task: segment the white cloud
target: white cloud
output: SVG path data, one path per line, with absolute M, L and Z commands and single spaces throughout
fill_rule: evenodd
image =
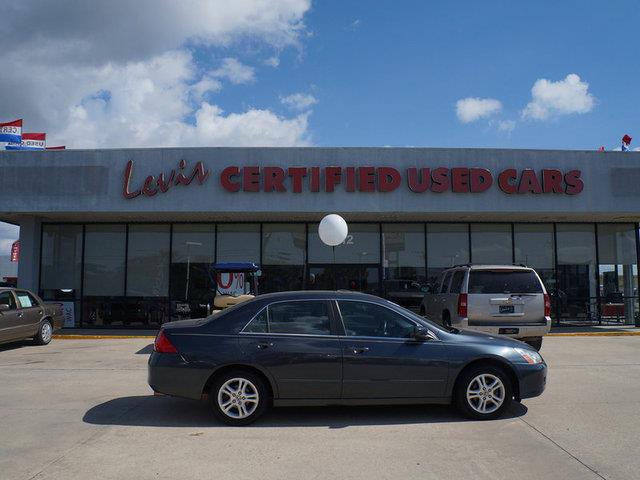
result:
M 309 94 L 300 93 L 296 93 L 280 98 L 281 103 L 291 108 L 298 110 L 305 110 L 314 105 L 318 103 L 318 100 L 313 96 Z
M 513 120 L 504 120 L 498 122 L 498 130 L 509 133 L 513 131 L 514 130 L 516 126 L 516 122 Z
M 310 7 L 310 0 L 186 0 L 180 3 L 169 0 L 96 0 L 87 8 L 78 9 L 74 0 L 41 3 L 35 0 L 22 0 L 8 4 L 0 17 L 0 35 L 4 39 L 0 55 L 0 64 L 4 65 L 0 79 L 0 112 L 7 118 L 24 118 L 27 130 L 47 131 L 49 143 L 65 144 L 69 147 L 97 147 L 209 145 L 305 145 L 309 143 L 307 114 L 282 118 L 267 110 L 252 108 L 233 113 L 222 112 L 210 95 L 222 89 L 222 79 L 237 84 L 255 80 L 255 69 L 230 56 L 219 66 L 203 72 L 201 63 L 196 63 L 192 54 L 194 48 L 232 50 L 240 42 L 250 42 L 254 51 L 280 52 L 287 47 L 297 48 L 306 30 L 302 19 Z M 220 132 L 211 132 L 213 124 Z
M 278 56 L 272 56 L 266 59 L 265 59 L 263 63 L 268 66 L 273 67 L 275 68 L 279 66 L 280 62 L 280 60 Z
M 225 58 L 219 68 L 211 72 L 211 76 L 222 79 L 226 79 L 235 84 L 240 84 L 255 82 L 255 72 L 254 68 L 246 65 L 234 58 Z
M 456 102 L 456 113 L 460 122 L 464 123 L 468 123 L 476 121 L 480 119 L 489 117 L 497 113 L 502 109 L 502 105 L 500 101 L 492 98 L 481 98 L 467 97 Z
M 568 74 L 565 79 L 554 82 L 546 79 L 538 79 L 531 88 L 532 99 L 521 112 L 522 117 L 537 120 L 543 120 L 555 116 L 570 114 L 583 114 L 591 111 L 595 105 L 595 97 L 588 91 L 589 85 L 576 74 Z

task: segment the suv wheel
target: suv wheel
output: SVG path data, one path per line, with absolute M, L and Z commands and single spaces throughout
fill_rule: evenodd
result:
M 502 370 L 490 365 L 474 367 L 463 374 L 463 376 L 458 383 L 455 395 L 457 407 L 467 417 L 480 420 L 489 420 L 501 417 L 512 401 L 512 389 L 509 379 Z
M 44 320 L 41 324 L 39 328 L 38 332 L 33 338 L 37 345 L 45 345 L 51 342 L 53 334 L 53 328 L 51 322 L 48 320 Z
M 219 420 L 229 425 L 240 426 L 252 423 L 266 411 L 270 401 L 268 390 L 262 378 L 250 372 L 240 371 L 233 371 L 222 375 L 214 382 L 209 395 L 214 413 Z

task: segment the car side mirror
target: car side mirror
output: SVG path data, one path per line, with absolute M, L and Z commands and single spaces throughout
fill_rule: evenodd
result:
M 423 341 L 427 341 L 432 339 L 428 329 L 423 327 L 415 327 L 414 329 L 413 336 L 416 340 Z
M 0 312 L 10 310 L 10 305 L 6 304 L 0 304 Z

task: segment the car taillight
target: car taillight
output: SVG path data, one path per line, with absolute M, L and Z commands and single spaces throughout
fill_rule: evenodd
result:
M 544 293 L 544 316 L 546 317 L 550 317 L 551 315 L 551 302 L 549 294 Z
M 160 353 L 178 353 L 177 349 L 171 342 L 162 329 L 158 334 L 155 340 L 154 345 L 154 351 Z
M 460 317 L 467 317 L 467 305 L 468 307 L 467 300 L 467 294 L 459 294 L 458 299 L 457 309 L 459 318 Z

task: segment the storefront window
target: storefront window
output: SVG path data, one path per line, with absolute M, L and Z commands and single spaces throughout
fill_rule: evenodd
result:
M 259 292 L 264 293 L 291 290 L 298 290 L 304 288 L 304 273 L 306 242 L 305 224 L 263 224 L 262 229 L 262 275 L 259 280 Z
M 553 224 L 514 224 L 514 243 L 515 263 L 526 265 L 535 269 L 543 281 L 548 292 L 553 295 L 555 291 L 555 264 L 554 241 Z
M 601 304 L 600 312 L 603 321 L 617 321 L 633 324 L 636 307 L 636 298 L 638 294 L 636 241 L 635 236 L 635 228 L 633 224 L 599 224 L 597 228 L 598 234 L 599 280 Z
M 85 232 L 84 276 L 83 291 L 83 307 L 82 326 L 122 326 L 126 320 L 127 313 L 124 307 L 126 234 L 126 225 L 86 225 Z
M 174 224 L 173 229 L 171 262 L 170 271 L 170 284 L 171 310 L 173 319 L 190 318 L 200 318 L 208 315 L 212 308 L 215 294 L 213 286 L 211 267 L 215 260 L 215 224 Z
M 593 224 L 559 224 L 556 226 L 558 267 L 557 274 L 557 297 L 556 302 L 561 321 L 594 321 L 598 318 L 597 299 L 595 229 Z
M 259 263 L 260 259 L 260 224 L 222 224 L 218 225 L 217 236 L 217 262 L 254 262 Z
M 44 300 L 54 300 L 62 303 L 65 314 L 64 327 L 73 327 L 79 324 L 80 317 L 79 304 L 81 285 L 82 253 L 82 225 L 42 225 L 42 244 L 40 288 L 41 294 Z
M 81 278 L 82 248 L 82 225 L 42 225 L 42 255 L 40 289 L 44 299 L 53 300 L 70 300 L 79 299 Z
M 471 258 L 474 264 L 512 264 L 513 260 L 512 249 L 511 224 L 471 224 Z
M 423 224 L 383 224 L 382 229 L 382 241 L 384 257 L 383 264 L 384 280 L 383 278 L 384 297 L 404 306 L 416 310 L 418 310 L 426 290 L 425 247 L 425 232 Z
M 368 264 L 380 262 L 380 236 L 379 229 L 377 224 L 349 224 L 349 231 L 347 237 L 343 243 L 335 247 L 335 263 L 340 264 Z M 309 224 L 309 263 L 333 263 L 334 259 L 331 247 L 325 245 L 320 239 L 318 233 L 318 224 Z
M 144 297 L 168 297 L 169 249 L 169 225 L 148 225 L 129 225 L 127 272 L 127 296 Z
M 427 224 L 427 282 L 431 285 L 435 284 L 441 272 L 447 268 L 459 264 L 469 263 L 469 228 L 467 224 Z

